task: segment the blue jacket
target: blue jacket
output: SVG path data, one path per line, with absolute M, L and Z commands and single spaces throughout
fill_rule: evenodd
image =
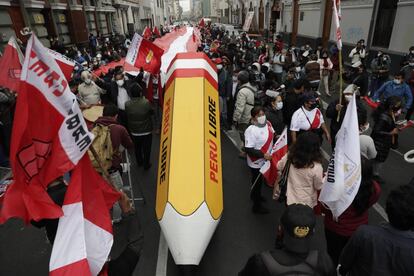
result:
M 383 84 L 374 94 L 373 100 L 384 99 L 384 100 L 392 96 L 397 96 L 401 98 L 405 98 L 405 108 L 403 109 L 407 110 L 410 108 L 413 101 L 413 98 L 410 87 L 405 83 L 399 84 L 395 84 L 392 80 Z

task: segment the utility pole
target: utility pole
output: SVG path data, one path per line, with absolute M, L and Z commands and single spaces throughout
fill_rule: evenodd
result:
M 295 45 L 296 47 L 297 36 L 298 30 L 299 12 L 299 0 L 292 0 L 293 10 L 293 14 L 292 19 L 293 17 L 292 24 L 291 41 L 291 45 Z
M 333 11 L 333 1 L 331 0 L 325 0 L 325 9 L 323 26 L 322 39 L 322 46 L 327 49 L 330 36 L 332 19 Z

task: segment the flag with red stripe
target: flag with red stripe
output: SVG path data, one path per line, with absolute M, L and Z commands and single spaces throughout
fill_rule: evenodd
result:
M 278 162 L 286 155 L 288 150 L 287 137 L 287 128 L 285 128 L 281 135 L 278 139 L 276 143 L 274 145 L 271 152 L 272 158 L 272 160 L 268 161 L 266 161 L 260 170 L 267 184 L 271 187 L 273 187 L 278 175 L 277 166 Z
M 143 38 L 143 37 L 136 33 L 134 36 L 128 51 L 125 61 L 129 64 L 133 65 L 137 68 L 143 68 L 144 70 L 153 74 L 158 74 L 160 70 L 161 64 L 161 58 L 164 52 L 164 51 L 153 43 Z
M 21 77 L 21 86 L 17 99 L 15 116 L 13 126 L 10 159 L 14 180 L 6 192 L 3 205 L 0 211 L 0 223 L 12 217 L 20 217 L 25 221 L 58 218 L 63 214 L 61 208 L 52 201 L 46 192 L 47 186 L 53 181 L 72 169 L 87 151 L 94 137 L 88 130 L 75 96 L 70 90 L 67 82 L 59 66 L 36 36 L 32 35 L 28 42 Z
M 22 67 L 23 55 L 14 37 L 10 37 L 9 41 L 2 56 L 0 60 L 0 86 L 6 87 L 11 90 L 18 92 L 20 85 L 20 78 Z
M 75 66 L 75 61 L 51 49 L 47 48 L 48 51 L 56 61 L 59 67 L 61 68 L 62 72 L 67 80 L 71 80 L 72 76 L 71 75 Z
M 96 172 L 92 166 L 88 155 L 85 154 L 73 171 L 70 183 L 66 193 L 64 203 L 62 207 L 64 214 L 59 220 L 56 236 L 53 246 L 49 267 L 51 276 L 78 275 L 98 275 L 107 260 L 113 243 L 112 224 L 109 210 L 118 199 L 120 194 L 109 186 L 100 175 Z

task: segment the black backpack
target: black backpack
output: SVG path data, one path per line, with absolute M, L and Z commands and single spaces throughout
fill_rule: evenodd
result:
M 278 263 L 268 251 L 263 252 L 260 254 L 265 266 L 269 272 L 270 275 L 275 276 L 282 276 L 286 275 L 293 276 L 318 275 L 316 269 L 318 261 L 318 251 L 312 249 L 309 253 L 305 261 L 296 265 L 292 266 L 285 266 Z

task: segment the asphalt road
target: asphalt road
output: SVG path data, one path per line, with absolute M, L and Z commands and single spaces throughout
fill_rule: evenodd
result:
M 268 215 L 254 215 L 251 211 L 251 204 L 249 197 L 250 174 L 247 167 L 246 161 L 238 158 L 238 150 L 228 136 L 223 134 L 222 139 L 223 178 L 224 198 L 224 211 L 223 216 L 198 269 L 197 275 L 214 275 L 221 276 L 236 275 L 242 268 L 251 254 L 271 248 L 274 244 L 276 229 L 280 215 L 285 207 L 270 200 L 271 190 L 265 187 L 262 194 L 267 198 L 266 206 L 272 211 Z M 144 233 L 144 245 L 143 254 L 134 274 L 146 276 L 159 275 L 181 275 L 180 271 L 175 265 L 171 256 L 163 250 L 163 243 L 159 244 L 160 238 L 160 229 L 155 214 L 156 175 L 159 143 L 159 136 L 154 135 L 152 150 L 153 166 L 147 173 L 132 164 L 132 175 L 134 190 L 137 197 L 143 195 L 139 192 L 142 189 L 146 202 L 136 201 L 136 205 Z M 26 228 L 19 220 L 11 220 L 0 227 L 0 276 L 48 275 L 48 263 L 51 248 L 43 231 L 30 226 Z M 391 152 L 382 172 L 382 176 L 386 182 L 382 187 L 383 191 L 379 202 L 380 210 L 384 205 L 387 194 L 393 188 L 406 183 L 414 176 L 414 165 L 406 163 L 401 155 L 414 147 L 414 128 L 408 128 L 400 133 L 400 148 L 396 151 Z M 322 218 L 319 218 L 314 241 L 315 247 L 324 248 Z M 373 208 L 370 212 L 370 224 L 380 224 L 385 219 Z M 229 135 L 233 140 L 238 138 L 236 132 L 230 130 Z M 330 146 L 324 144 L 323 149 L 330 155 Z

